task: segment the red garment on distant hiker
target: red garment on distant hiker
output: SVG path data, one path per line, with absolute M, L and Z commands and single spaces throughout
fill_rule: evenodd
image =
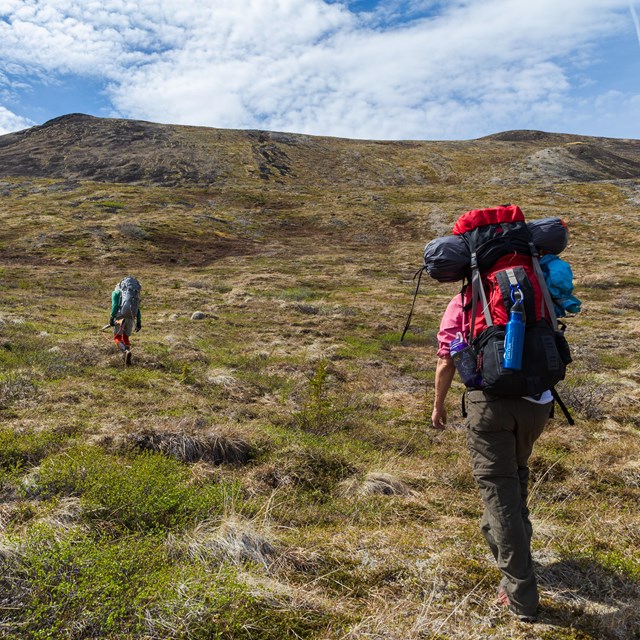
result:
M 129 349 L 130 343 L 129 336 L 125 333 L 123 323 L 119 322 L 115 329 L 114 334 L 114 341 L 120 349 L 120 343 Z
M 130 347 L 130 342 L 129 337 L 125 334 L 116 334 L 114 337 L 114 341 L 119 347 L 119 343 L 121 343 L 127 347 Z

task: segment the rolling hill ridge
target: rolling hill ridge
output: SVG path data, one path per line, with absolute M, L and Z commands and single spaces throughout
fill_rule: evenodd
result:
M 293 186 L 302 185 L 352 184 L 359 186 L 410 186 L 498 179 L 507 184 L 545 180 L 554 181 L 584 181 L 637 178 L 640 174 L 640 141 L 594 138 L 530 131 L 507 132 L 477 140 L 457 142 L 383 142 L 351 140 L 259 131 L 219 130 L 201 127 L 162 125 L 141 121 L 102 119 L 80 114 L 70 114 L 30 129 L 0 137 L 0 175 L 49 178 L 87 179 L 105 182 L 177 185 L 195 184 L 220 185 L 243 184 L 256 180 Z M 486 159 L 470 167 L 460 157 Z

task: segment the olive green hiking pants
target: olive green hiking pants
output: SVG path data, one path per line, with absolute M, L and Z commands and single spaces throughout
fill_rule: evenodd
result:
M 467 394 L 467 441 L 471 456 L 474 478 L 479 488 L 484 505 L 484 511 L 481 522 L 481 530 L 503 575 L 501 583 L 508 595 L 511 609 L 519 615 L 535 616 L 539 600 L 535 575 L 533 570 L 530 545 L 532 530 L 527 503 L 529 474 L 528 461 L 534 443 L 541 434 L 550 414 L 552 403 L 537 404 L 521 398 L 494 397 L 474 389 Z

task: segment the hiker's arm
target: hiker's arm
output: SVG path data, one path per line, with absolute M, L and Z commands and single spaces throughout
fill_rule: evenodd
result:
M 434 405 L 432 415 L 432 426 L 437 429 L 445 429 L 447 418 L 445 404 L 445 400 L 455 374 L 455 365 L 450 357 L 445 358 L 439 357 L 436 363 Z
M 120 292 L 115 289 L 112 293 L 112 304 L 111 309 L 110 318 L 115 318 L 119 306 L 120 300 Z
M 142 327 L 141 315 L 141 311 L 139 307 L 137 312 L 136 327 L 136 331 L 139 331 Z

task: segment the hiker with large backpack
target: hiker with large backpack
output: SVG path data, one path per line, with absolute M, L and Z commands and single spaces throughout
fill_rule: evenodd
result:
M 141 286 L 137 279 L 131 276 L 127 276 L 116 285 L 111 297 L 111 310 L 109 323 L 114 329 L 114 341 L 123 355 L 124 361 L 127 366 L 131 364 L 131 346 L 129 338 L 133 331 L 139 332 L 142 327 L 140 304 L 140 298 Z
M 442 318 L 439 331 L 432 427 L 444 430 L 447 420 L 445 401 L 457 368 L 466 387 L 463 405 L 474 477 L 485 505 L 480 527 L 502 574 L 497 602 L 506 607 L 522 621 L 536 620 L 539 597 L 531 557 L 532 528 L 527 505 L 529 472 L 528 459 L 551 414 L 554 397 L 571 420 L 553 386 L 564 377 L 566 364 L 571 360 L 568 347 L 554 312 L 554 303 L 547 288 L 539 261 L 540 253 L 558 254 L 566 247 L 568 236 L 565 224 L 558 217 L 528 224 L 517 206 L 504 206 L 467 212 L 455 224 L 452 236 L 435 240 L 425 248 L 425 269 L 439 281 L 463 280 L 462 291 L 450 301 Z

